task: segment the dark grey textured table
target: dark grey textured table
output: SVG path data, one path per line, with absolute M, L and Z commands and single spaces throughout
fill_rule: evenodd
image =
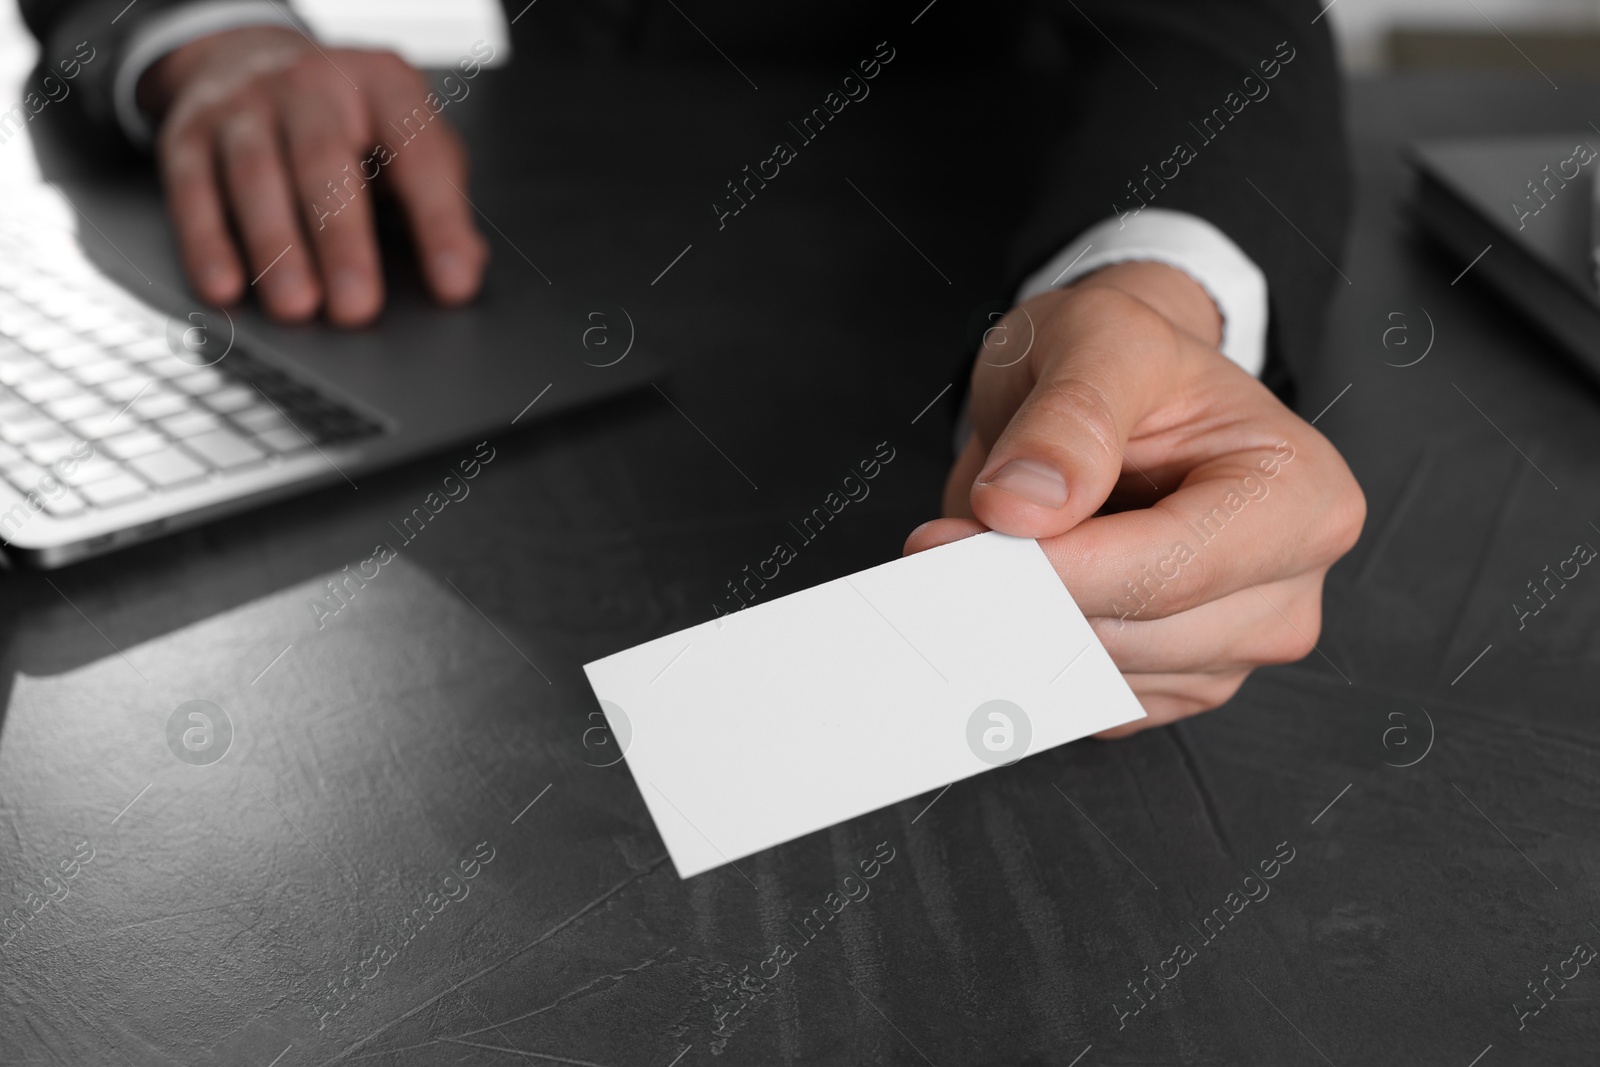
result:
M 1366 82 L 1352 90 L 1362 203 L 1324 360 L 1300 368 L 1300 404 L 1348 455 L 1372 504 L 1363 542 L 1331 575 L 1321 651 L 1295 667 L 1260 672 L 1225 709 L 1123 742 L 1074 744 L 792 843 L 686 883 L 674 876 L 631 778 L 595 733 L 581 662 L 707 617 L 733 579 L 882 440 L 896 450 L 867 501 L 851 505 L 773 584 L 776 595 L 892 557 L 910 528 L 933 513 L 948 455 L 949 413 L 936 404 L 995 280 L 996 239 L 1015 210 L 996 175 L 942 150 L 939 131 L 981 114 L 965 86 L 891 88 L 721 232 L 706 232 L 703 203 L 748 153 L 720 133 L 755 107 L 703 85 L 707 108 L 621 106 L 605 79 L 546 87 L 585 106 L 534 117 L 529 137 L 509 141 L 466 105 L 459 115 L 476 145 L 481 207 L 559 285 L 624 306 L 675 370 L 656 390 L 498 438 L 468 497 L 450 505 L 321 628 L 309 606 L 333 572 L 368 555 L 464 455 L 440 457 L 52 575 L 6 575 L 0 647 L 8 689 L 0 729 L 0 903 L 13 918 L 0 949 L 0 1063 L 246 1064 L 551 1062 L 633 1067 L 727 1063 L 1591 1064 L 1600 1024 L 1578 943 L 1600 944 L 1595 902 L 1600 581 L 1585 569 L 1521 627 L 1511 605 L 1582 542 L 1600 545 L 1600 407 L 1595 390 L 1411 231 L 1397 143 L 1420 133 L 1583 128 L 1594 88 L 1530 78 Z M 189 766 L 168 748 L 168 720 L 189 699 L 223 706 L 235 733 L 221 762 Z M 844 875 L 877 858 L 869 894 L 834 914 L 824 906 Z M 989 181 L 994 216 L 949 209 Z M 763 79 L 762 106 L 781 109 L 785 85 Z

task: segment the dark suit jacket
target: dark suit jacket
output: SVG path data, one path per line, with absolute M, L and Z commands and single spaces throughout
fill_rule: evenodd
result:
M 522 59 L 723 63 L 696 24 L 742 64 L 850 64 L 880 39 L 891 38 L 931 71 L 985 65 L 1011 73 L 1026 71 L 1039 134 L 1052 140 L 1051 161 L 1029 186 L 1035 209 L 1014 238 L 1013 275 L 1018 281 L 1091 224 L 1144 203 L 1198 215 L 1218 225 L 1264 270 L 1271 294 L 1268 384 L 1283 387 L 1286 364 L 1315 354 L 1334 271 L 1323 255 L 1338 261 L 1350 207 L 1351 183 L 1335 58 L 1318 0 L 942 0 L 911 25 L 928 0 L 866 5 L 859 0 L 777 0 L 756 7 L 724 0 L 576 0 L 523 7 L 525 0 L 506 0 L 512 16 L 514 53 Z M 130 31 L 158 12 L 188 0 L 20 0 L 25 19 L 42 42 L 45 65 L 87 39 L 96 50 L 96 61 L 83 67 L 70 101 L 88 121 L 116 137 L 109 82 Z

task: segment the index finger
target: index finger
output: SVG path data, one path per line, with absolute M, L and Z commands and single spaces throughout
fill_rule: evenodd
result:
M 1193 608 L 1255 585 L 1277 581 L 1331 564 L 1353 545 L 1364 518 L 1364 501 L 1349 471 L 1330 443 L 1288 413 L 1283 437 L 1274 445 L 1254 444 L 1197 466 L 1178 489 L 1147 508 L 1092 517 L 1066 533 L 1038 541 L 1081 609 L 1090 616 L 1158 618 Z
M 371 199 L 361 172 L 356 146 L 369 140 L 369 132 L 358 127 L 366 122 L 366 113 L 350 100 L 340 75 L 311 65 L 285 91 L 282 98 L 284 136 L 294 181 L 324 283 L 326 311 L 330 320 L 339 325 L 356 326 L 372 321 L 382 307 L 384 292 Z
M 246 279 L 229 231 L 217 180 L 215 151 L 210 128 L 192 124 L 172 131 L 164 130 L 158 148 L 169 215 L 173 223 L 185 271 L 199 296 L 208 303 L 222 305 L 239 299 Z
M 398 130 L 405 139 L 397 144 L 385 138 L 373 152 L 409 223 L 425 279 L 435 298 L 448 306 L 471 300 L 480 287 L 488 252 L 487 243 L 476 228 L 467 193 L 467 157 L 459 135 L 441 115 L 445 102 L 427 89 L 426 83 L 414 69 L 397 59 L 378 61 L 371 76 L 369 100 L 373 127 L 381 137 Z

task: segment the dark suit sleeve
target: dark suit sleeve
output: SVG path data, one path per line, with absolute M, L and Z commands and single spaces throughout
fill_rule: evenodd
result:
M 41 42 L 40 71 L 62 77 L 69 69 L 77 69 L 68 94 L 61 105 L 78 113 L 80 123 L 86 123 L 94 133 L 124 140 L 113 106 L 113 80 L 133 33 L 149 20 L 177 8 L 191 5 L 195 0 L 140 0 L 130 5 L 128 0 L 20 0 L 21 13 L 28 27 Z
M 1066 53 L 1065 73 L 1046 90 L 1046 112 L 1063 116 L 1066 126 L 1044 172 L 1032 217 L 1020 231 L 1011 266 L 1018 282 L 1093 224 L 1146 204 L 1200 216 L 1220 228 L 1263 270 L 1270 289 L 1267 384 L 1283 389 L 1288 368 L 1316 355 L 1330 286 L 1346 284 L 1337 271 L 1353 193 L 1336 60 L 1327 25 L 1315 0 L 1077 0 L 1042 3 L 1033 9 L 1043 36 Z

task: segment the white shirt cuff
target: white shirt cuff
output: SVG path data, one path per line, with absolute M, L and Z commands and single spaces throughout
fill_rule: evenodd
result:
M 139 79 L 156 61 L 182 45 L 204 36 L 226 30 L 256 25 L 287 25 L 304 32 L 304 27 L 288 13 L 286 7 L 271 0 L 202 0 L 151 16 L 136 28 L 129 38 L 122 58 L 113 76 L 112 91 L 114 109 L 119 125 L 135 144 L 146 145 L 152 140 L 154 131 L 148 118 L 137 105 L 136 92 Z
M 1268 307 L 1267 281 L 1261 269 L 1225 234 L 1209 221 L 1187 213 L 1151 207 L 1130 216 L 1110 218 L 1090 228 L 1024 283 L 1015 300 L 1018 304 L 1036 295 L 1067 284 L 1101 267 L 1132 260 L 1150 260 L 1164 263 L 1185 272 L 1211 296 L 1223 319 L 1221 353 L 1257 378 L 1265 365 Z

